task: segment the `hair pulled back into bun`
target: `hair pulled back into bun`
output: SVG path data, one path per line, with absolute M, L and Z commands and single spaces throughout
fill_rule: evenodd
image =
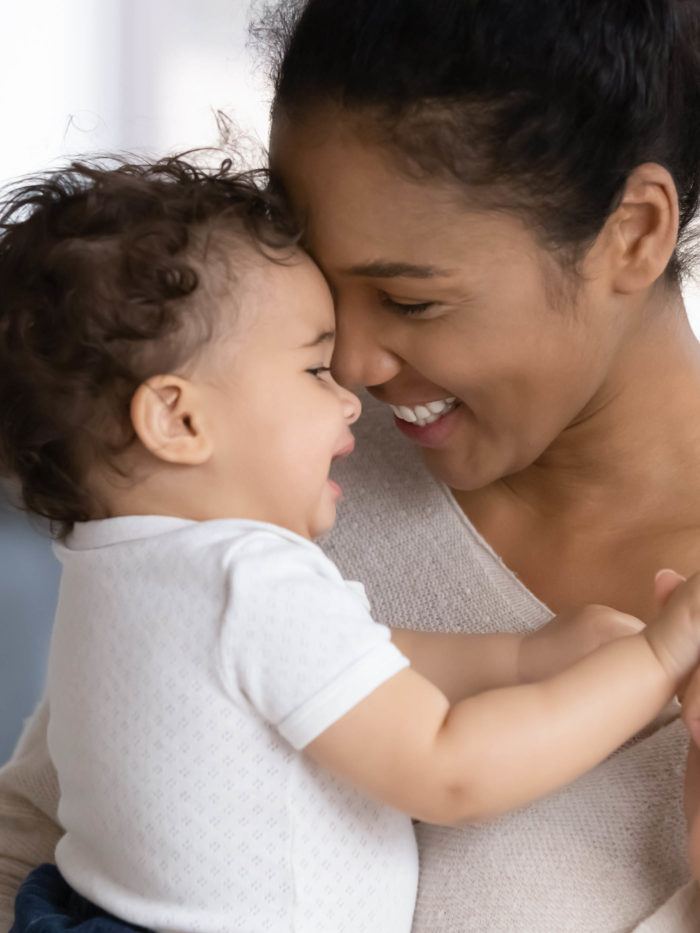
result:
M 254 35 L 273 48 L 275 87 L 273 114 L 301 115 L 326 102 L 358 115 L 369 133 L 379 134 L 408 172 L 448 176 L 469 188 L 469 195 L 483 205 L 513 210 L 533 224 L 548 245 L 575 253 L 598 233 L 619 199 L 629 174 L 641 163 L 656 162 L 670 170 L 679 194 L 681 234 L 685 233 L 697 207 L 700 169 L 700 3 L 696 0 L 342 0 L 309 0 L 268 5 L 253 28 Z M 683 251 L 677 251 L 668 272 L 674 276 L 681 272 Z

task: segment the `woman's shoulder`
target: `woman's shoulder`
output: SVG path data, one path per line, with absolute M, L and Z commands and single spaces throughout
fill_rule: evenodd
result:
M 396 430 L 390 408 L 367 396 L 363 397 L 363 415 L 354 428 L 357 443 L 353 455 L 334 466 L 332 474 L 344 490 L 335 530 L 320 542 L 326 553 L 339 567 L 344 576 L 364 582 L 376 618 L 393 626 L 424 629 L 484 631 L 537 628 L 550 616 L 546 608 L 517 580 L 475 531 L 447 488 L 433 480 L 415 448 Z

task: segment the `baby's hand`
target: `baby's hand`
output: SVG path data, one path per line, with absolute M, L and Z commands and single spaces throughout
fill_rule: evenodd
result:
M 696 574 L 685 582 L 678 582 L 681 578 L 670 571 L 664 571 L 657 576 L 657 601 L 664 606 L 657 618 L 647 626 L 644 634 L 657 658 L 672 681 L 678 683 L 685 679 L 697 666 L 700 661 L 700 574 Z M 658 599 L 658 589 L 667 585 L 672 587 L 669 597 Z
M 635 617 L 604 606 L 594 604 L 562 612 L 537 631 L 523 638 L 520 650 L 519 671 L 522 682 L 535 682 L 558 673 L 609 641 L 622 637 L 638 633 L 644 629 L 644 623 Z

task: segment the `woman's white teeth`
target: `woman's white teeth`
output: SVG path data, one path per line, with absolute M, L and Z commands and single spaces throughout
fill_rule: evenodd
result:
M 405 406 L 398 406 L 396 407 L 392 406 L 395 414 L 401 419 L 414 424 L 418 419 L 418 417 L 414 411 L 410 408 Z
M 425 404 L 412 407 L 404 406 L 391 406 L 394 413 L 401 420 L 421 426 L 431 423 L 437 420 L 454 407 L 457 399 L 453 397 L 442 400 L 427 402 Z
M 426 406 L 429 411 L 434 414 L 438 414 L 442 413 L 445 408 L 450 404 L 455 402 L 455 398 L 452 398 L 443 400 L 430 402 L 426 403 Z

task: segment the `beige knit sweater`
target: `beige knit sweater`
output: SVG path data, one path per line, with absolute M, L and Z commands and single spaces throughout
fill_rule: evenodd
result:
M 700 930 L 700 894 L 689 878 L 684 858 L 685 832 L 681 809 L 681 789 L 686 739 L 675 709 L 669 709 L 656 723 L 597 768 L 561 792 L 490 824 L 454 829 L 418 824 L 421 859 L 421 880 L 414 926 L 415 933 L 695 933 Z M 390 422 L 388 411 L 366 400 L 365 414 L 356 427 L 358 451 L 336 471 L 347 495 L 337 528 L 323 545 L 347 577 L 364 581 L 378 619 L 395 626 L 480 632 L 535 629 L 552 615 L 507 569 L 472 528 L 446 489 L 435 484 Z M 0 930 L 10 929 L 13 891 L 31 867 L 51 858 L 60 830 L 55 824 L 58 790 L 46 748 L 47 707 L 43 704 L 30 722 L 11 762 L 0 773 Z

